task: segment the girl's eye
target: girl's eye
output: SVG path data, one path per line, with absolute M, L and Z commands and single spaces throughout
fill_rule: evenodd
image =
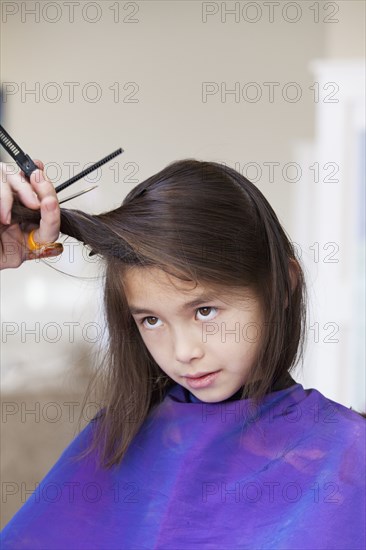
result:
M 158 320 L 158 318 L 154 317 L 146 317 L 142 319 L 141 319 L 140 323 L 146 327 L 146 328 L 150 327 L 151 328 L 157 326 L 156 323 L 153 323 L 152 326 L 149 322 L 146 326 L 145 321 L 153 319 L 156 320 Z
M 195 311 L 199 311 L 202 310 L 207 312 L 207 310 L 216 310 L 218 309 L 212 306 L 205 306 L 200 308 L 199 308 Z M 206 321 L 208 317 L 208 315 L 204 313 L 203 313 L 203 316 Z
M 156 317 L 151 316 L 149 317 L 145 317 L 140 320 L 140 324 L 144 325 L 146 327 L 144 328 L 149 328 L 151 329 L 157 326 L 159 326 L 156 322 L 160 320 Z M 205 314 L 208 310 L 216 310 L 218 309 L 212 306 L 203 306 L 205 307 L 197 308 L 196 312 L 200 311 L 204 312 L 202 313 L 204 320 L 207 320 L 208 316 L 209 315 Z M 151 325 L 150 320 L 154 320 L 152 324 Z

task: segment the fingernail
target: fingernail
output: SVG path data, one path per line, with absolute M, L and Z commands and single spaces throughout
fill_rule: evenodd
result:
M 38 183 L 43 179 L 43 175 L 41 170 L 39 169 L 37 169 L 30 175 L 34 177 L 36 183 Z
M 40 259 L 55 256 L 62 254 L 63 250 L 63 245 L 60 243 L 53 243 L 46 247 L 42 247 L 41 249 L 33 251 L 28 254 L 29 259 Z
M 42 257 L 47 257 L 60 255 L 63 251 L 63 245 L 60 243 L 54 243 L 54 244 L 50 246 L 45 248 L 42 253 Z
M 9 225 L 11 224 L 11 212 L 9 212 L 6 217 L 6 224 Z

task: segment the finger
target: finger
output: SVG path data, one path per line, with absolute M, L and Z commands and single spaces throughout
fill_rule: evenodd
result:
M 30 177 L 30 182 L 31 186 L 36 193 L 40 202 L 44 198 L 51 196 L 55 197 L 57 200 L 57 194 L 53 185 L 51 181 L 47 177 L 45 173 L 39 169 L 33 172 Z
M 0 222 L 3 224 L 10 224 L 11 218 L 11 210 L 13 199 L 13 195 L 11 189 L 9 185 L 6 181 L 1 180 L 1 189 L 0 212 Z
M 41 170 L 37 170 L 32 173 L 30 180 L 32 186 L 37 193 L 37 195 L 41 202 L 41 215 L 40 226 L 34 233 L 34 238 L 37 243 L 42 244 L 55 241 L 58 238 L 60 229 L 60 210 L 56 192 L 53 184 L 49 181 Z
M 39 228 L 34 231 L 34 239 L 37 243 L 41 244 L 53 242 L 58 239 L 60 230 L 60 208 L 56 197 L 55 197 L 49 195 L 41 201 L 41 219 Z
M 44 165 L 42 161 L 38 159 L 34 159 L 34 162 L 38 167 L 39 168 L 43 171 L 44 171 Z
M 22 178 L 20 172 L 16 174 L 9 173 L 9 165 L 0 162 L 1 190 L 1 204 L 0 219 L 2 223 L 10 223 L 9 216 L 13 202 L 13 193 L 17 193 L 22 203 L 26 206 L 32 209 L 36 209 L 40 207 L 40 202 L 37 197 L 29 182 Z

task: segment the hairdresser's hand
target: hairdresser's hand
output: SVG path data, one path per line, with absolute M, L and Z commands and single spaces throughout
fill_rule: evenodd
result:
M 62 244 L 53 242 L 58 239 L 60 230 L 60 208 L 54 187 L 43 172 L 44 166 L 41 161 L 35 159 L 35 163 L 40 169 L 31 173 L 30 184 L 21 171 L 17 174 L 10 174 L 4 163 L 0 163 L 1 192 L 0 197 L 0 269 L 19 267 L 24 261 L 33 259 L 59 255 L 63 250 Z M 41 217 L 40 226 L 28 224 L 25 229 L 22 224 L 11 223 L 11 212 L 15 195 L 24 206 L 34 210 L 40 210 Z M 28 239 L 32 228 L 33 244 L 34 251 Z

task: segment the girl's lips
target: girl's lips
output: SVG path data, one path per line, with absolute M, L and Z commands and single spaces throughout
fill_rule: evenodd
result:
M 198 377 L 194 378 L 190 377 L 185 377 L 188 385 L 193 388 L 195 389 L 199 388 L 206 387 L 212 383 L 214 382 L 218 375 L 221 371 L 217 371 Z

